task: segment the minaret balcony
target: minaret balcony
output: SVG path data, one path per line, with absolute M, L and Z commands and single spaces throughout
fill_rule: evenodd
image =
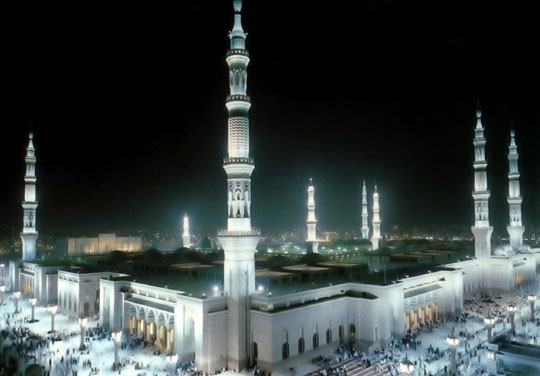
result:
M 251 230 L 233 231 L 226 229 L 224 229 L 218 230 L 218 237 L 246 237 L 257 236 L 261 236 L 261 230 L 257 228 L 252 228 Z
M 234 158 L 224 158 L 224 165 L 237 164 L 246 164 L 253 165 L 254 163 L 254 159 L 252 158 L 238 158 L 232 157 Z
M 249 54 L 247 50 L 243 49 L 229 49 L 226 54 L 227 57 L 235 55 L 241 55 L 249 57 Z
M 228 95 L 226 99 L 227 102 L 241 101 L 251 103 L 250 97 L 247 95 L 237 94 L 233 94 L 235 95 Z

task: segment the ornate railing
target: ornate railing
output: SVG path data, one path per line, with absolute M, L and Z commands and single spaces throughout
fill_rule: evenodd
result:
M 249 54 L 247 50 L 241 49 L 229 49 L 226 54 L 227 57 L 233 55 L 241 55 L 249 57 Z

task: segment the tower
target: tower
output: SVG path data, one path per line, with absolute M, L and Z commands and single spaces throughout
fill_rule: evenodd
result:
M 362 234 L 362 239 L 369 239 L 368 215 L 367 198 L 367 192 L 366 187 L 365 180 L 363 181 L 362 192 L 362 226 L 361 230 Z
M 188 248 L 190 247 L 190 242 L 189 223 L 189 219 L 186 212 L 183 218 L 183 233 L 182 237 L 183 243 L 183 247 Z
M 308 192 L 307 210 L 308 214 L 306 223 L 307 225 L 307 236 L 306 241 L 307 253 L 318 253 L 318 248 L 319 242 L 317 239 L 316 230 L 316 226 L 317 222 L 315 214 L 315 201 L 314 196 L 315 192 L 312 180 L 310 177 L 307 193 Z
M 493 230 L 489 223 L 489 208 L 488 206 L 490 194 L 487 182 L 487 163 L 485 153 L 486 140 L 484 136 L 484 128 L 482 122 L 482 112 L 479 107 L 476 112 L 477 121 L 475 131 L 475 137 L 473 142 L 475 154 L 475 159 L 473 164 L 474 172 L 474 190 L 472 194 L 474 200 L 475 216 L 475 224 L 471 229 L 475 239 L 475 254 L 476 258 L 482 261 L 483 266 L 491 255 L 491 243 L 490 241 Z
M 507 229 L 510 239 L 510 245 L 516 253 L 522 245 L 522 238 L 524 231 L 524 226 L 522 225 L 521 210 L 522 197 L 520 191 L 520 175 L 518 165 L 519 156 L 515 139 L 515 133 L 513 129 L 511 131 L 511 141 L 510 141 L 508 158 L 509 164 L 509 172 L 508 176 L 509 184 L 509 194 L 507 200 L 509 207 L 509 213 L 510 221 Z
M 377 250 L 379 247 L 379 242 L 381 238 L 380 229 L 381 222 L 379 214 L 380 209 L 379 208 L 379 197 L 376 184 L 374 188 L 373 199 L 373 218 L 372 222 L 373 230 L 371 241 L 372 241 L 372 250 Z
M 227 177 L 227 229 L 218 232 L 218 238 L 224 251 L 224 290 L 228 298 L 228 368 L 239 370 L 245 367 L 248 361 L 248 347 L 249 317 L 248 296 L 255 292 L 255 267 L 254 254 L 260 238 L 260 232 L 251 228 L 251 175 L 254 169 L 254 162 L 249 153 L 249 119 L 250 99 L 247 95 L 247 67 L 250 61 L 246 45 L 246 34 L 243 29 L 241 20 L 242 0 L 234 0 L 234 25 L 230 34 L 230 47 L 225 58 L 229 68 L 229 80 L 230 94 L 225 102 L 228 112 L 228 154 L 224 161 L 224 167 Z
M 36 200 L 36 160 L 35 151 L 33 143 L 33 133 L 29 132 L 29 140 L 25 159 L 26 165 L 26 172 L 24 177 L 25 185 L 24 201 L 22 203 L 24 213 L 23 216 L 23 229 L 20 235 L 22 242 L 22 261 L 34 261 L 36 258 L 36 245 L 38 234 L 36 227 L 36 211 L 38 204 Z

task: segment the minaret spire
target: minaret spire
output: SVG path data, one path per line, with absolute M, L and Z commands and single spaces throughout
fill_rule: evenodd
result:
M 306 223 L 307 225 L 307 236 L 306 241 L 307 253 L 318 253 L 318 249 L 319 241 L 317 240 L 316 227 L 317 222 L 315 214 L 315 197 L 314 199 L 315 192 L 313 184 L 312 178 L 310 178 L 307 193 L 308 191 L 308 195 L 307 208 L 308 214 Z
M 227 177 L 227 229 L 218 232 L 218 239 L 224 251 L 224 291 L 228 298 L 228 368 L 242 370 L 248 363 L 248 297 L 255 292 L 255 263 L 254 256 L 260 237 L 260 231 L 251 228 L 251 175 L 254 169 L 254 162 L 250 155 L 249 130 L 249 119 L 250 99 L 247 95 L 247 67 L 250 61 L 246 45 L 246 34 L 243 29 L 241 21 L 242 0 L 233 0 L 235 14 L 233 29 L 229 34 L 230 40 L 230 48 L 226 56 L 226 61 L 229 67 L 229 83 L 230 93 L 225 101 L 228 112 L 228 154 L 224 161 L 224 167 Z
M 20 234 L 22 242 L 22 261 L 34 261 L 36 258 L 36 244 L 38 236 L 36 221 L 36 210 L 38 205 L 36 197 L 36 160 L 35 151 L 33 143 L 33 133 L 30 132 L 25 160 L 26 164 L 26 172 L 24 177 L 25 185 L 24 201 L 22 202 L 23 212 L 23 229 L 21 234 Z
M 188 248 L 190 247 L 190 240 L 189 223 L 189 219 L 187 213 L 186 213 L 183 218 L 183 233 L 182 237 L 183 243 L 183 247 Z
M 369 239 L 368 215 L 367 198 L 367 193 L 365 180 L 363 181 L 362 192 L 362 226 L 361 230 L 362 234 L 362 239 Z
M 518 162 L 519 156 L 515 139 L 515 133 L 513 128 L 510 135 L 510 141 L 508 158 L 509 164 L 509 172 L 508 176 L 509 184 L 509 194 L 507 200 L 509 207 L 509 212 L 510 220 L 507 229 L 510 239 L 510 244 L 515 252 L 518 252 L 523 243 L 522 238 L 524 231 L 524 227 L 522 224 L 521 207 L 522 199 L 520 191 L 520 176 Z
M 379 195 L 377 191 L 377 184 L 374 188 L 373 199 L 373 217 L 372 221 L 373 231 L 371 240 L 372 242 L 372 250 L 377 250 L 379 247 L 379 242 L 381 238 L 380 229 L 381 222 L 379 214 L 380 209 L 379 206 Z
M 487 163 L 485 151 L 486 140 L 484 136 L 484 127 L 482 121 L 482 112 L 479 106 L 476 112 L 476 119 L 475 136 L 473 141 L 475 158 L 473 165 L 474 169 L 474 190 L 472 194 L 474 200 L 475 216 L 475 224 L 471 229 L 475 238 L 475 257 L 486 262 L 491 257 L 491 245 L 490 240 L 493 229 L 490 225 L 489 220 L 489 201 L 490 193 L 488 189 L 487 174 Z

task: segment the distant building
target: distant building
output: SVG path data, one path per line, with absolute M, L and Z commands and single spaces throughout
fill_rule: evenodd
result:
M 100 234 L 96 237 L 88 238 L 84 237 L 82 238 L 68 238 L 67 245 L 67 255 L 89 255 L 107 253 L 113 251 L 134 252 L 138 252 L 142 250 L 142 237 L 117 237 L 116 234 Z

